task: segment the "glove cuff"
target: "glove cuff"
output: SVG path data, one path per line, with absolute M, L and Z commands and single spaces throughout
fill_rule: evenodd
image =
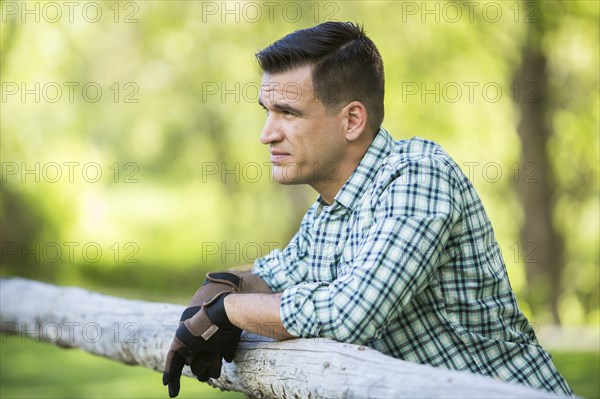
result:
M 233 286 L 238 292 L 240 290 L 241 286 L 242 279 L 238 276 L 232 273 L 228 272 L 209 272 L 206 276 L 203 286 L 209 283 L 221 283 Z
M 224 305 L 224 299 L 230 292 L 225 292 L 217 298 L 211 301 L 210 305 L 205 306 L 206 313 L 213 323 L 224 330 L 231 331 L 236 327 L 230 321 L 227 315 Z
M 198 312 L 201 308 L 201 306 L 192 306 L 194 307 L 189 307 L 184 310 L 181 316 L 180 321 L 182 321 L 186 320 L 190 318 Z
M 187 342 L 196 337 L 194 337 L 194 336 L 184 323 L 183 323 L 177 328 L 175 336 L 178 340 L 185 345 Z

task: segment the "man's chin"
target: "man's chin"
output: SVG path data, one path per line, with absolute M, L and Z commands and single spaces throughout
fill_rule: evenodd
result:
M 278 183 L 284 185 L 290 185 L 299 184 L 301 183 L 297 181 L 289 178 L 288 177 L 276 174 L 273 174 L 273 180 Z
M 291 165 L 287 164 L 285 165 L 273 165 L 272 175 L 274 180 L 279 184 L 288 185 L 301 184 L 302 173 L 299 167 L 293 164 Z

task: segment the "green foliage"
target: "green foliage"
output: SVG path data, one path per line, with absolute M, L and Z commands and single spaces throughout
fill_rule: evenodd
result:
M 330 18 L 362 22 L 384 57 L 387 81 L 385 127 L 398 139 L 416 135 L 439 141 L 463 168 L 480 193 L 496 231 L 517 297 L 527 289 L 525 270 L 531 254 L 519 249 L 518 231 L 524 217 L 513 184 L 533 171 L 519 164 L 519 141 L 515 128 L 518 102 L 535 98 L 535 88 L 514 87 L 511 81 L 525 32 L 542 6 L 553 16 L 543 46 L 550 61 L 551 95 L 558 108 L 552 121 L 556 134 L 549 148 L 557 192 L 555 221 L 566 241 L 564 293 L 560 300 L 562 318 L 569 324 L 597 324 L 600 319 L 598 263 L 598 103 L 598 3 L 586 1 L 554 2 L 491 2 L 502 9 L 497 21 L 490 7 L 461 8 L 459 21 L 453 21 L 455 6 L 432 1 L 428 15 L 423 2 L 366 1 L 293 3 L 302 9 L 298 19 L 281 5 L 255 20 L 252 14 L 207 14 L 207 3 L 220 7 L 224 2 L 124 2 L 115 8 L 112 2 L 100 2 L 104 17 L 90 24 L 78 8 L 71 23 L 66 10 L 58 23 L 7 14 L 1 33 L 3 97 L 14 84 L 30 89 L 40 84 L 40 102 L 31 93 L 22 101 L 21 92 L 2 99 L 2 275 L 16 274 L 53 282 L 91 287 L 131 288 L 142 295 L 171 295 L 174 288 L 191 293 L 198 276 L 207 270 L 252 262 L 254 258 L 286 244 L 316 194 L 308 188 L 284 187 L 271 182 L 266 148 L 257 141 L 265 118 L 256 103 L 260 77 L 252 54 L 285 34 Z M 102 97 L 95 103 L 82 89 L 88 83 L 102 88 Z M 530 314 L 528 304 L 520 300 L 523 308 L 537 325 L 548 321 L 545 314 Z M 93 183 L 96 168 L 84 169 L 95 162 L 103 174 Z M 53 164 L 59 164 L 62 177 L 55 182 Z M 62 97 L 53 103 L 55 86 L 62 88 Z M 72 102 L 67 85 L 76 84 Z M 231 7 L 243 7 L 245 3 L 233 2 Z M 15 175 L 7 167 L 19 167 Z

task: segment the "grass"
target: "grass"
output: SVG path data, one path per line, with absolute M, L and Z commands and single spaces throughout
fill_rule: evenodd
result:
M 37 342 L 30 338 L 22 338 L 18 336 L 2 336 L 0 347 L 0 399 L 45 398 L 168 398 L 167 388 L 162 385 L 159 373 L 141 367 L 124 365 L 111 360 L 89 354 L 77 349 L 63 349 L 47 343 Z M 554 363 L 578 396 L 592 399 L 600 398 L 600 352 L 552 352 Z M 181 393 L 177 398 L 245 398 L 241 393 L 223 392 L 190 378 L 183 377 Z
M 583 398 L 596 399 L 600 398 L 600 352 L 551 352 L 555 366 L 561 374 L 567 381 L 578 396 Z
M 130 366 L 84 352 L 78 349 L 63 349 L 47 343 L 37 342 L 29 338 L 24 338 L 27 342 L 22 342 L 19 336 L 3 336 L 0 346 L 0 399 L 16 398 L 74 398 L 168 398 L 167 388 L 162 385 L 160 373 L 137 366 Z M 223 392 L 191 378 L 182 377 L 180 398 L 244 398 L 244 394 L 233 392 Z

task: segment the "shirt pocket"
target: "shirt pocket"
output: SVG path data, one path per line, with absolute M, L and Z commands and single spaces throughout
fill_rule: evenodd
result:
M 347 238 L 347 234 L 341 233 L 341 234 L 321 236 L 321 240 L 315 240 L 308 248 L 308 256 L 305 258 L 310 259 L 309 275 L 309 279 L 314 282 L 323 282 L 328 283 L 332 282 L 339 277 L 341 261 L 346 245 Z

